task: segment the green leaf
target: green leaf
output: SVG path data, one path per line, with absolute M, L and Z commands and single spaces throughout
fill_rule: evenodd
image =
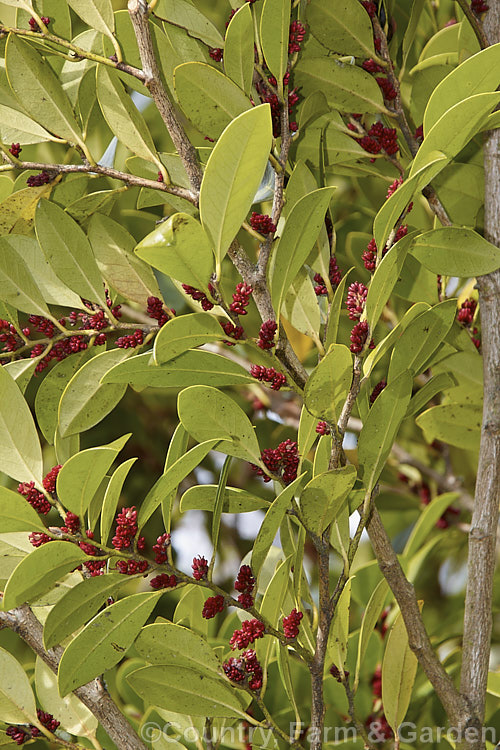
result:
M 110 129 L 120 142 L 138 156 L 154 163 L 161 169 L 163 168 L 147 125 L 144 119 L 125 90 L 117 74 L 111 71 L 105 66 L 97 66 L 97 97 L 104 117 Z
M 30 603 L 53 588 L 58 581 L 85 561 L 91 559 L 75 544 L 63 541 L 53 541 L 35 549 L 20 562 L 13 572 L 8 581 L 5 590 L 3 604 L 6 610 L 15 608 L 26 602 Z
M 347 582 L 341 594 L 336 607 L 327 645 L 328 656 L 339 669 L 344 669 L 346 659 L 349 634 L 349 620 L 351 597 L 351 593 L 352 577 Z
M 21 145 L 53 141 L 59 140 L 39 125 L 33 120 L 21 112 L 10 107 L 0 104 L 0 140 L 6 143 L 19 142 Z
M 272 503 L 267 511 L 253 546 L 251 560 L 251 566 L 254 577 L 258 579 L 260 571 L 263 565 L 286 513 L 290 508 L 295 494 L 299 489 L 304 480 L 305 472 L 299 476 L 290 484 L 284 488 Z
M 276 311 L 280 311 L 282 303 L 289 288 L 308 257 L 324 224 L 324 218 L 334 191 L 336 187 L 329 187 L 316 190 L 297 201 L 289 215 L 277 246 L 273 251 L 269 282 L 273 306 Z
M 359 635 L 356 668 L 353 691 L 356 692 L 359 682 L 360 670 L 363 664 L 370 640 L 385 603 L 389 589 L 386 579 L 382 579 L 373 591 L 364 612 Z
M 157 481 L 147 495 L 142 504 L 138 516 L 138 528 L 141 529 L 149 519 L 156 509 L 162 502 L 163 498 L 168 495 L 177 488 L 181 481 L 191 473 L 217 444 L 220 439 L 209 439 L 195 446 L 173 463 Z
M 403 551 L 405 557 L 410 558 L 417 553 L 420 548 L 428 541 L 429 536 L 438 520 L 452 503 L 460 497 L 460 493 L 454 492 L 450 492 L 439 496 L 432 500 L 423 510 L 414 526 Z
M 83 21 L 90 27 L 112 38 L 114 29 L 114 23 L 113 8 L 110 0 L 68 0 L 68 4 Z
M 58 676 L 59 694 L 63 696 L 90 681 L 102 673 L 118 664 L 134 641 L 162 594 L 162 591 L 153 593 L 143 592 L 128 596 L 103 610 L 74 638 L 65 650 L 59 663 Z M 82 662 L 82 654 L 86 655 Z
M 24 312 L 32 314 L 37 314 L 50 317 L 49 311 L 42 294 L 25 262 L 18 254 L 4 236 L 0 240 L 0 296 L 3 301 Z
M 12 33 L 8 38 L 6 48 L 6 68 L 10 86 L 21 105 L 25 102 L 29 102 L 30 112 L 38 123 L 58 137 L 80 145 L 85 151 L 85 145 L 70 103 L 59 81 L 51 67 L 33 47 Z
M 182 458 L 187 451 L 189 440 L 189 436 L 180 422 L 176 428 L 170 441 L 165 461 L 164 471 L 166 472 L 178 459 Z M 174 500 L 177 494 L 178 486 L 175 486 L 167 495 L 162 498 L 161 506 L 163 519 L 164 523 L 165 531 L 170 532 L 171 528 L 171 519 Z
M 491 273 L 500 267 L 500 250 L 473 230 L 456 227 L 442 227 L 424 233 L 415 238 L 411 252 L 426 268 L 435 273 L 452 276 L 467 277 L 473 277 Z
M 226 487 L 224 491 L 224 502 L 222 508 L 222 512 L 227 513 L 243 513 L 268 508 L 269 502 L 240 488 Z M 183 513 L 192 509 L 208 511 L 213 511 L 218 485 L 196 485 L 186 490 L 182 496 L 180 503 L 180 511 Z
M 342 112 L 377 113 L 386 111 L 381 92 L 374 78 L 364 70 L 353 65 L 343 63 L 333 58 L 327 57 L 305 57 L 300 59 L 294 70 L 294 82 L 302 91 L 302 96 L 307 96 L 315 91 L 323 91 L 330 106 Z
M 331 4 L 322 3 L 321 0 L 312 0 L 307 8 L 306 18 L 312 34 L 323 46 L 337 54 L 351 55 L 363 58 L 373 58 L 375 54 L 373 43 L 373 31 L 370 19 L 366 11 L 357 0 L 339 0 Z
M 152 271 L 148 265 L 133 254 L 136 243 L 134 238 L 117 222 L 107 216 L 100 214 L 94 214 L 89 222 L 88 235 L 99 269 L 106 280 L 116 291 L 127 299 L 137 303 L 145 308 L 149 296 L 161 297 L 156 279 Z
M 400 275 L 407 253 L 412 243 L 413 239 L 413 235 L 408 235 L 397 242 L 386 254 L 378 265 L 372 278 L 369 288 L 365 306 L 366 312 L 366 318 L 371 331 L 373 331 Z
M 266 588 L 260 608 L 260 612 L 263 618 L 267 619 L 273 627 L 277 628 L 281 611 L 290 583 L 290 567 L 293 559 L 290 557 L 285 560 L 280 561 Z M 274 644 L 273 639 L 266 638 L 256 641 L 256 651 L 265 675 L 267 666 Z
M 0 410 L 0 463 L 2 472 L 19 482 L 34 481 L 37 485 L 41 486 L 43 471 L 42 453 L 35 424 L 29 407 L 14 380 L 4 368 L 0 366 L 0 392 L 2 396 L 2 406 Z
M 36 208 L 40 198 L 49 196 L 52 191 L 52 182 L 38 187 L 30 187 L 15 192 L 0 203 L 0 234 L 3 235 L 11 233 L 16 234 L 31 234 Z
M 318 475 L 306 485 L 300 496 L 300 507 L 308 530 L 319 537 L 335 519 L 343 508 L 347 501 L 348 495 L 352 488 L 356 479 L 356 468 L 351 465 L 331 470 Z
M 151 704 L 163 708 L 185 715 L 200 716 L 223 717 L 231 718 L 235 717 L 246 718 L 235 689 L 230 686 L 229 682 L 225 683 L 218 679 L 214 679 L 205 673 L 186 668 L 179 669 L 174 666 L 152 666 L 139 669 L 128 676 L 127 680 L 139 696 Z
M 385 647 L 382 669 L 382 698 L 385 715 L 389 724 L 396 734 L 404 719 L 409 706 L 418 664 L 417 658 L 410 649 L 408 642 L 408 637 L 404 621 L 400 612 L 390 632 Z
M 416 419 L 417 425 L 423 430 L 425 439 L 430 444 L 435 440 L 440 440 L 450 445 L 475 451 L 479 447 L 481 430 L 482 414 L 482 407 L 477 404 L 446 404 L 432 407 L 419 415 Z
M 60 698 L 57 687 L 57 677 L 38 655 L 37 657 L 35 671 L 35 682 L 37 696 L 43 709 L 57 717 L 66 731 L 79 737 L 93 735 L 98 725 L 98 721 L 91 712 L 75 695 L 71 694 L 64 698 Z
M 127 185 L 114 189 L 98 191 L 87 194 L 70 203 L 66 206 L 65 211 L 76 221 L 81 225 L 94 214 L 100 212 L 103 214 L 109 213 L 118 197 L 129 189 Z
M 57 492 L 59 500 L 66 509 L 81 517 L 85 514 L 95 494 L 117 455 L 118 451 L 110 447 L 97 447 L 84 450 L 71 457 L 63 466 L 57 477 Z
M 308 274 L 305 269 L 301 269 L 292 283 L 287 293 L 281 309 L 281 313 L 291 324 L 295 329 L 308 336 L 318 337 L 320 326 L 320 310 L 317 297 L 314 291 L 314 287 Z
M 155 365 L 151 353 L 147 352 L 115 366 L 102 378 L 102 383 L 129 383 L 135 386 L 143 386 L 162 388 L 170 387 L 181 388 L 191 385 L 206 385 L 217 386 L 242 385 L 256 382 L 241 365 L 218 354 L 203 351 L 193 350 L 182 354 L 174 360 L 162 366 Z
M 138 256 L 159 270 L 176 280 L 207 292 L 214 264 L 214 256 L 206 233 L 197 220 L 185 213 L 176 213 L 160 224 L 137 245 L 135 251 Z
M 44 625 L 43 637 L 45 649 L 49 649 L 61 643 L 87 623 L 99 610 L 105 604 L 109 597 L 116 594 L 126 581 L 121 574 L 108 573 L 102 576 L 88 578 L 80 582 L 66 593 L 49 612 Z
M 171 622 L 162 622 L 149 625 L 143 628 L 135 643 L 135 647 L 138 652 L 149 664 L 158 665 L 176 665 L 179 669 L 190 668 L 197 672 L 209 673 L 213 678 L 222 674 L 221 665 L 214 651 L 204 638 L 191 630 Z
M 327 353 L 313 371 L 306 384 L 304 395 L 304 403 L 309 412 L 319 419 L 324 419 L 331 422 L 337 422 L 349 390 L 351 383 L 353 362 L 351 353 L 345 345 L 339 344 L 332 344 Z
M 106 546 L 110 531 L 113 524 L 123 485 L 129 472 L 137 458 L 132 458 L 119 465 L 112 475 L 106 489 L 101 512 L 100 531 L 100 540 Z
M 62 437 L 85 431 L 97 424 L 114 409 L 123 396 L 126 390 L 126 385 L 101 384 L 100 380 L 112 367 L 130 356 L 133 350 L 117 349 L 103 352 L 85 363 L 70 380 L 64 390 L 59 405 L 59 429 Z
M 439 346 L 453 324 L 456 313 L 456 301 L 452 299 L 440 303 L 417 317 L 404 331 L 394 346 L 388 373 L 388 382 L 390 382 L 401 373 L 409 371 L 416 377 L 425 367 L 426 363 Z
M 33 375 L 38 362 L 43 358 L 43 354 L 37 357 L 26 359 L 20 359 L 9 362 L 3 366 L 13 378 L 23 395 Z
M 0 647 L 0 720 L 8 724 L 23 724 L 30 720 L 36 719 L 36 707 L 35 698 L 27 675 L 21 665 L 13 655 L 4 649 Z
M 367 493 L 373 490 L 392 448 L 396 436 L 410 400 L 413 378 L 410 372 L 404 370 L 384 388 L 371 407 L 358 439 L 358 458 L 360 469 L 360 474 Z
M 345 274 L 340 283 L 335 291 L 334 297 L 331 305 L 326 329 L 324 345 L 327 348 L 336 343 L 340 319 L 340 314 L 343 302 L 344 292 L 348 275 L 352 269 L 349 269 Z
M 221 136 L 211 154 L 204 173 L 200 191 L 200 212 L 202 223 L 213 244 L 219 266 L 246 217 L 265 170 L 272 142 L 272 125 L 269 104 L 258 106 L 240 115 L 230 123 Z
M 424 302 L 419 302 L 411 306 L 399 322 L 381 342 L 366 356 L 363 366 L 363 372 L 365 376 L 369 375 L 378 361 L 391 349 L 395 341 L 409 325 L 413 321 L 423 312 L 430 309 L 428 304 Z
M 452 388 L 457 385 L 457 380 L 450 372 L 442 372 L 431 377 L 429 381 L 412 396 L 405 418 L 411 417 L 418 413 L 438 393 L 448 388 Z
M 203 386 L 192 386 L 180 392 L 178 398 L 178 411 L 180 420 L 184 427 L 198 442 L 216 439 L 221 441 L 218 447 L 219 451 L 238 458 L 260 464 L 260 451 L 258 441 L 253 427 L 248 417 L 232 398 L 214 388 Z M 203 421 L 200 420 L 200 414 L 204 415 Z
M 186 351 L 206 343 L 220 341 L 224 334 L 217 318 L 207 313 L 193 313 L 173 318 L 162 327 L 155 340 L 154 349 L 154 358 L 157 364 L 162 365 Z
M 224 46 L 224 40 L 216 28 L 203 13 L 192 4 L 186 0 L 160 0 L 155 8 L 155 16 L 160 17 L 170 23 L 183 28 L 188 32 L 189 36 L 199 39 L 211 47 L 219 48 Z
M 41 520 L 39 515 L 30 505 L 25 498 L 18 493 L 6 488 L 2 486 L 0 489 L 0 526 L 2 533 L 28 531 L 26 532 L 37 531 L 46 532 L 46 527 Z
M 266 64 L 272 74 L 276 78 L 279 92 L 283 92 L 283 78 L 287 70 L 290 20 L 291 10 L 291 0 L 264 0 L 260 22 L 260 41 Z
M 454 106 L 470 96 L 494 91 L 500 84 L 499 68 L 500 64 L 500 44 L 495 44 L 481 51 L 464 61 L 443 79 L 435 88 L 429 100 L 424 113 L 424 132 L 427 134 L 443 115 Z
M 106 308 L 106 301 L 102 276 L 98 268 L 90 245 L 85 234 L 75 221 L 62 209 L 56 204 L 47 200 L 41 200 L 36 210 L 36 232 L 38 240 L 51 267 L 55 273 L 70 289 L 83 298 L 94 302 L 98 302 Z
M 301 410 L 298 432 L 298 452 L 302 459 L 302 460 L 306 457 L 313 445 L 317 437 L 316 428 L 318 419 L 309 413 L 304 405 Z
M 250 101 L 239 86 L 221 72 L 209 65 L 201 62 L 187 62 L 177 67 L 174 72 L 174 84 L 177 97 L 182 109 L 191 122 L 204 134 L 216 139 L 220 136 L 223 130 L 239 115 L 252 107 Z
M 251 92 L 254 64 L 254 31 L 252 15 L 249 4 L 244 4 L 233 17 L 230 22 L 225 35 L 224 55 L 223 59 L 225 72 L 248 96 Z

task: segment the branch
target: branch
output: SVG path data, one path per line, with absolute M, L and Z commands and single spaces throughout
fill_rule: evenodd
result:
M 312 695 L 310 741 L 312 750 L 321 750 L 323 743 L 324 718 L 326 709 L 324 701 L 324 670 L 328 640 L 334 609 L 330 604 L 329 559 L 329 528 L 321 538 L 313 537 L 313 541 L 317 551 L 318 559 L 319 599 L 319 621 L 316 639 L 316 647 L 313 660 L 309 665 L 311 680 Z
M 472 711 L 467 701 L 457 690 L 452 680 L 443 667 L 431 644 L 421 616 L 413 585 L 407 580 L 377 510 L 374 506 L 367 526 L 367 530 L 380 568 L 390 587 L 397 601 L 406 626 L 410 648 L 414 653 L 432 685 L 445 710 L 452 725 L 458 727 L 469 722 L 472 716 Z
M 484 404 L 478 469 L 469 543 L 468 576 L 465 605 L 461 691 L 468 696 L 477 718 L 477 726 L 483 726 L 492 624 L 492 593 L 496 558 L 495 549 L 500 497 L 500 330 L 498 323 L 500 316 L 500 269 L 488 275 L 478 278 L 479 301 L 483 339 Z M 500 248 L 500 131 L 494 130 L 486 134 L 484 146 L 485 190 L 485 207 L 484 232 L 486 239 Z M 485 31 L 492 42 L 500 42 L 500 0 L 492 0 L 485 21 Z M 479 741 L 471 745 L 474 749 L 484 747 L 484 743 Z
M 98 678 L 75 690 L 74 693 L 93 714 L 119 750 L 147 750 L 147 746 L 142 741 L 112 699 L 102 683 Z M 56 675 L 63 650 L 60 646 L 45 651 L 43 644 L 43 629 L 41 624 L 26 604 L 16 609 L 6 612 L 0 612 L 0 623 L 17 633 L 49 667 Z
M 203 174 L 199 164 L 197 154 L 178 119 L 174 108 L 163 85 L 160 72 L 154 51 L 149 24 L 149 10 L 146 0 L 128 0 L 128 10 L 137 41 L 145 78 L 144 83 L 150 92 L 188 175 L 192 189 L 197 193 L 200 188 Z

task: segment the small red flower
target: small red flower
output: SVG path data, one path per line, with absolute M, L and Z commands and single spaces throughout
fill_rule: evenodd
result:
M 202 612 L 202 617 L 206 619 L 211 619 L 216 616 L 217 613 L 222 612 L 225 606 L 225 601 L 223 595 L 217 595 L 213 597 L 210 597 L 205 601 Z
M 242 629 L 234 631 L 229 642 L 233 650 L 247 648 L 249 644 L 253 643 L 258 639 L 264 637 L 265 625 L 256 619 L 242 621 Z
M 193 577 L 198 581 L 206 579 L 208 572 L 209 567 L 208 562 L 204 557 L 195 557 L 192 563 Z
M 287 638 L 292 639 L 297 637 L 299 632 L 300 622 L 303 617 L 303 613 L 301 611 L 297 611 L 294 607 L 289 615 L 282 618 L 284 634 Z

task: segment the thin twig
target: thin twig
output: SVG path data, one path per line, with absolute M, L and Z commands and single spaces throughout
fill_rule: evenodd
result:
M 467 0 L 455 0 L 460 7 L 467 19 L 480 45 L 482 50 L 491 45 L 489 44 L 488 37 L 482 24 L 472 9 L 471 6 Z M 489 16 L 494 13 L 490 6 Z

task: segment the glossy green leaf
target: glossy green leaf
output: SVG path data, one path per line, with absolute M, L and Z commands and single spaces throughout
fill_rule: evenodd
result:
M 132 458 L 119 465 L 112 475 L 107 486 L 102 506 L 100 526 L 100 539 L 103 544 L 107 544 L 110 531 L 114 521 L 123 486 L 129 472 L 137 458 Z
M 247 215 L 265 170 L 272 141 L 272 125 L 269 105 L 261 105 L 241 114 L 230 123 L 218 141 L 210 156 L 204 174 L 200 191 L 200 211 L 202 223 L 212 241 L 218 263 L 220 264 Z
M 37 696 L 43 709 L 57 717 L 66 731 L 79 737 L 93 735 L 98 725 L 98 721 L 91 712 L 75 695 L 71 694 L 64 698 L 60 698 L 57 687 L 57 677 L 38 655 L 35 670 L 35 682 Z
M 0 411 L 0 463 L 2 472 L 20 482 L 28 482 L 33 480 L 40 487 L 43 473 L 42 453 L 35 424 L 29 407 L 14 380 L 4 368 L 0 366 L 0 392 L 2 396 L 2 407 Z
M 295 329 L 308 336 L 319 337 L 320 321 L 320 310 L 312 282 L 305 269 L 301 269 L 291 284 L 285 298 L 281 309 L 281 313 L 291 324 Z
M 77 15 L 90 27 L 108 36 L 112 36 L 114 29 L 114 22 L 113 9 L 111 0 L 68 0 L 68 4 Z
M 97 97 L 104 117 L 110 129 L 118 139 L 129 149 L 138 156 L 154 163 L 163 168 L 147 125 L 142 115 L 133 103 L 130 97 L 126 92 L 117 74 L 113 73 L 105 66 L 97 66 Z
M 130 356 L 132 350 L 115 349 L 103 352 L 84 364 L 69 381 L 64 390 L 59 405 L 59 428 L 62 438 L 89 429 L 104 419 L 114 408 L 124 395 L 127 385 L 101 384 L 100 380 L 113 366 Z
M 173 318 L 162 327 L 155 340 L 153 356 L 157 364 L 162 365 L 186 351 L 206 343 L 220 341 L 224 334 L 217 318 L 207 313 L 193 313 Z
M 26 115 L 19 111 L 10 107 L 0 104 L 0 140 L 6 143 L 18 142 L 22 145 L 29 144 L 53 141 L 59 140 Z
M 423 409 L 434 396 L 445 389 L 454 387 L 457 383 L 456 379 L 450 372 L 442 372 L 435 375 L 421 388 L 414 395 L 411 400 L 406 414 L 406 418 L 413 416 Z
M 347 501 L 348 495 L 352 488 L 356 479 L 356 468 L 351 465 L 331 470 L 318 475 L 307 484 L 301 494 L 300 501 L 301 510 L 308 530 L 319 537 L 338 515 Z
M 174 72 L 174 82 L 176 94 L 182 109 L 191 122 L 204 134 L 216 139 L 220 136 L 223 130 L 239 115 L 252 107 L 250 101 L 238 85 L 232 81 L 229 77 L 207 64 L 199 62 L 188 62 L 177 67 Z
M 382 666 L 382 699 L 386 718 L 393 731 L 397 732 L 400 725 L 403 721 L 409 706 L 418 664 L 417 658 L 410 649 L 408 642 L 408 637 L 403 617 L 399 614 L 388 636 Z
M 370 351 L 366 357 L 363 364 L 363 371 L 364 375 L 369 375 L 378 361 L 391 349 L 394 344 L 395 340 L 399 338 L 404 330 L 408 327 L 410 323 L 414 320 L 422 313 L 429 309 L 429 305 L 424 302 L 420 302 L 411 306 L 399 322 L 381 342 L 376 346 L 374 350 Z
M 434 499 L 424 508 L 409 537 L 404 549 L 403 554 L 405 557 L 409 558 L 416 554 L 421 547 L 428 541 L 430 534 L 436 523 L 450 505 L 452 505 L 461 495 L 456 492 L 450 492 L 438 496 Z
M 456 300 L 446 300 L 418 316 L 405 330 L 395 344 L 390 363 L 388 375 L 388 382 L 392 381 L 402 372 L 411 371 L 414 376 L 420 373 L 431 356 L 436 350 L 450 329 L 456 314 Z
M 340 314 L 342 307 L 347 277 L 352 269 L 349 269 L 343 277 L 335 291 L 333 300 L 331 304 L 326 330 L 324 344 L 325 348 L 329 348 L 333 344 L 337 343 L 337 338 L 340 319 Z
M 30 603 L 53 588 L 58 581 L 89 558 L 76 544 L 60 541 L 53 541 L 35 549 L 20 562 L 13 572 L 8 581 L 5 590 L 3 604 L 5 609 L 12 609 L 24 603 Z
M 499 68 L 500 64 L 500 44 L 494 44 L 465 60 L 442 80 L 435 88 L 430 98 L 424 113 L 424 131 L 427 135 L 430 130 L 447 111 L 457 104 L 471 96 L 494 91 L 500 84 Z
M 328 468 L 331 456 L 332 442 L 332 437 L 329 435 L 322 435 L 319 439 L 314 455 L 313 470 L 313 478 L 328 471 Z
M 474 277 L 490 273 L 500 268 L 500 250 L 473 230 L 456 227 L 442 227 L 421 234 L 415 239 L 411 252 L 426 268 L 435 273 L 452 276 L 467 277 Z
M 411 246 L 412 242 L 412 236 L 408 235 L 397 242 L 386 254 L 378 265 L 373 276 L 369 287 L 365 305 L 366 317 L 368 323 L 371 331 L 373 331 L 387 302 L 391 296 L 394 286 L 400 275 L 407 253 Z
M 150 666 L 139 669 L 128 676 L 127 680 L 133 688 L 139 695 L 152 704 L 184 715 L 222 717 L 230 718 L 235 717 L 246 718 L 235 689 L 231 687 L 229 682 L 213 678 L 204 673 L 187 668 L 180 669 L 174 666 Z
M 52 182 L 38 187 L 29 187 L 15 192 L 8 196 L 0 205 L 0 234 L 3 235 L 10 233 L 17 234 L 30 234 L 33 226 L 36 208 L 40 198 L 44 197 L 48 198 L 52 190 Z
M 313 371 L 306 384 L 304 395 L 305 405 L 309 412 L 319 419 L 324 419 L 331 422 L 337 422 L 349 390 L 351 383 L 353 362 L 351 353 L 345 345 L 339 344 L 332 344 L 324 357 Z
M 46 527 L 35 509 L 29 504 L 25 498 L 18 493 L 6 488 L 2 486 L 0 489 L 0 526 L 2 533 L 28 531 L 37 531 L 46 532 Z
M 291 8 L 291 0 L 264 0 L 260 21 L 260 42 L 266 64 L 272 74 L 278 82 L 278 90 L 282 92 L 282 81 L 287 70 L 290 20 Z
M 41 291 L 27 265 L 11 245 L 6 237 L 1 237 L 0 242 L 0 296 L 3 301 L 13 306 L 17 310 L 32 314 L 38 314 L 44 316 L 50 315 Z
M 350 578 L 347 582 L 339 598 L 335 611 L 328 640 L 327 651 L 329 659 L 340 669 L 344 669 L 346 659 L 349 634 L 349 618 L 351 599 L 351 593 L 352 579 Z
M 38 240 L 51 267 L 55 273 L 70 289 L 83 298 L 94 302 L 98 302 L 106 308 L 103 279 L 97 265 L 90 245 L 85 234 L 75 221 L 62 209 L 56 204 L 47 200 L 41 200 L 36 210 L 36 231 Z
M 24 396 L 27 387 L 35 371 L 35 369 L 39 361 L 43 358 L 43 354 L 37 357 L 26 359 L 15 360 L 3 365 L 15 381 L 21 392 Z
M 233 17 L 230 22 L 225 35 L 224 55 L 223 59 L 225 72 L 248 96 L 251 92 L 254 64 L 254 31 L 252 15 L 249 4 L 244 4 Z
M 167 275 L 183 283 L 193 286 L 206 292 L 214 265 L 214 256 L 207 235 L 197 220 L 185 213 L 176 213 L 157 227 L 138 244 L 135 251 L 139 257 Z M 193 253 L 193 247 L 196 247 L 196 253 Z
M 374 488 L 391 450 L 401 422 L 405 415 L 410 398 L 413 378 L 409 371 L 404 370 L 384 388 L 371 407 L 358 439 L 358 458 L 361 478 L 367 492 L 371 492 Z
M 61 643 L 87 623 L 100 609 L 106 602 L 110 596 L 114 596 L 126 581 L 123 576 L 117 573 L 107 573 L 106 575 L 88 578 L 80 582 L 66 593 L 49 612 L 44 625 L 43 637 L 45 649 L 49 649 Z
M 327 4 L 323 3 L 319 0 L 312 0 L 307 7 L 306 17 L 311 32 L 322 45 L 336 54 L 352 55 L 356 57 L 367 58 L 373 58 L 375 54 L 373 43 L 373 31 L 371 22 L 367 13 L 357 0 L 342 0 Z
M 164 469 L 165 473 L 175 462 L 186 454 L 189 442 L 189 436 L 180 422 L 176 428 L 170 441 L 165 461 Z M 162 498 L 161 507 L 165 530 L 170 533 L 171 528 L 173 504 L 177 494 L 178 486 L 175 486 L 167 495 Z
M 6 67 L 10 85 L 19 103 L 30 102 L 30 114 L 35 118 L 37 122 L 56 136 L 85 147 L 82 136 L 69 101 L 61 85 L 49 63 L 45 61 L 32 45 L 15 35 L 11 34 L 8 39 L 6 49 Z
M 274 309 L 278 312 L 289 288 L 308 257 L 324 224 L 324 217 L 335 188 L 328 187 L 316 190 L 297 201 L 290 213 L 279 241 L 273 252 L 269 283 Z
M 7 724 L 23 724 L 36 717 L 36 707 L 35 698 L 27 675 L 23 667 L 9 651 L 0 647 L 0 720 Z
M 224 46 L 224 42 L 222 37 L 216 28 L 206 16 L 197 8 L 187 0 L 160 0 L 155 8 L 155 15 L 186 30 L 189 36 L 199 39 L 211 47 L 219 48 Z
M 165 365 L 159 366 L 155 365 L 153 358 L 149 352 L 135 357 L 112 368 L 102 379 L 102 383 L 129 383 L 136 386 L 145 386 L 161 388 L 171 387 L 182 388 L 191 385 L 206 385 L 217 386 L 242 385 L 255 382 L 248 372 L 241 365 L 220 355 L 209 352 L 193 350 L 186 352 Z
M 370 640 L 385 603 L 389 589 L 386 579 L 382 579 L 373 591 L 364 612 L 359 635 L 356 668 L 353 690 L 356 692 L 359 682 L 360 670 L 363 664 Z
M 111 605 L 98 614 L 71 642 L 64 651 L 59 664 L 58 675 L 59 694 L 63 696 L 90 681 L 102 673 L 118 664 L 134 641 L 162 594 L 162 591 L 152 593 L 144 592 L 131 595 Z M 86 655 L 82 662 L 82 653 Z
M 299 476 L 290 484 L 284 488 L 272 503 L 267 511 L 254 543 L 250 563 L 254 577 L 258 579 L 261 568 L 264 563 L 286 513 L 291 507 L 294 496 L 298 491 L 304 480 L 305 472 Z
M 292 558 L 290 557 L 285 560 L 281 560 L 273 573 L 265 591 L 260 608 L 261 615 L 269 621 L 273 627 L 278 627 L 279 620 L 282 608 L 290 583 L 290 569 Z M 255 642 L 255 651 L 266 675 L 266 668 L 274 646 L 273 639 L 267 638 Z
M 212 677 L 222 675 L 221 665 L 213 650 L 206 640 L 191 630 L 171 622 L 162 622 L 149 625 L 143 628 L 135 644 L 137 651 L 149 664 L 177 666 L 179 669 L 190 668 L 198 672 L 210 673 Z
M 461 448 L 466 448 L 474 451 L 479 447 L 482 421 L 482 407 L 477 404 L 447 404 L 432 407 L 419 415 L 416 419 L 417 425 L 423 430 L 425 439 L 429 444 L 436 440 L 440 440 L 451 445 Z
M 317 418 L 309 413 L 304 405 L 301 410 L 298 432 L 298 451 L 303 460 L 307 455 L 312 447 L 317 437 L 316 428 L 318 422 Z
M 178 410 L 180 421 L 193 438 L 200 442 L 206 440 L 221 439 L 218 450 L 232 456 L 260 464 L 260 451 L 258 441 L 253 427 L 248 417 L 232 398 L 214 388 L 203 386 L 192 386 L 180 392 L 178 398 Z M 204 415 L 203 421 L 200 420 L 200 414 Z
M 269 502 L 240 488 L 226 487 L 224 493 L 224 502 L 222 508 L 222 512 L 229 513 L 243 513 L 268 508 Z M 195 485 L 184 492 L 180 502 L 180 511 L 183 513 L 189 510 L 197 510 L 212 511 L 214 506 L 217 490 L 217 485 Z
M 300 59 L 294 70 L 294 82 L 302 91 L 302 96 L 307 96 L 315 91 L 320 90 L 324 93 L 330 106 L 342 112 L 377 113 L 386 111 L 381 92 L 374 78 L 359 67 L 341 62 L 331 57 L 305 57 Z
M 161 503 L 164 497 L 177 488 L 181 481 L 187 476 L 202 462 L 205 457 L 217 444 L 220 440 L 211 438 L 191 448 L 187 453 L 176 460 L 157 481 L 144 500 L 139 511 L 138 520 L 138 528 L 142 528 L 147 521 Z

